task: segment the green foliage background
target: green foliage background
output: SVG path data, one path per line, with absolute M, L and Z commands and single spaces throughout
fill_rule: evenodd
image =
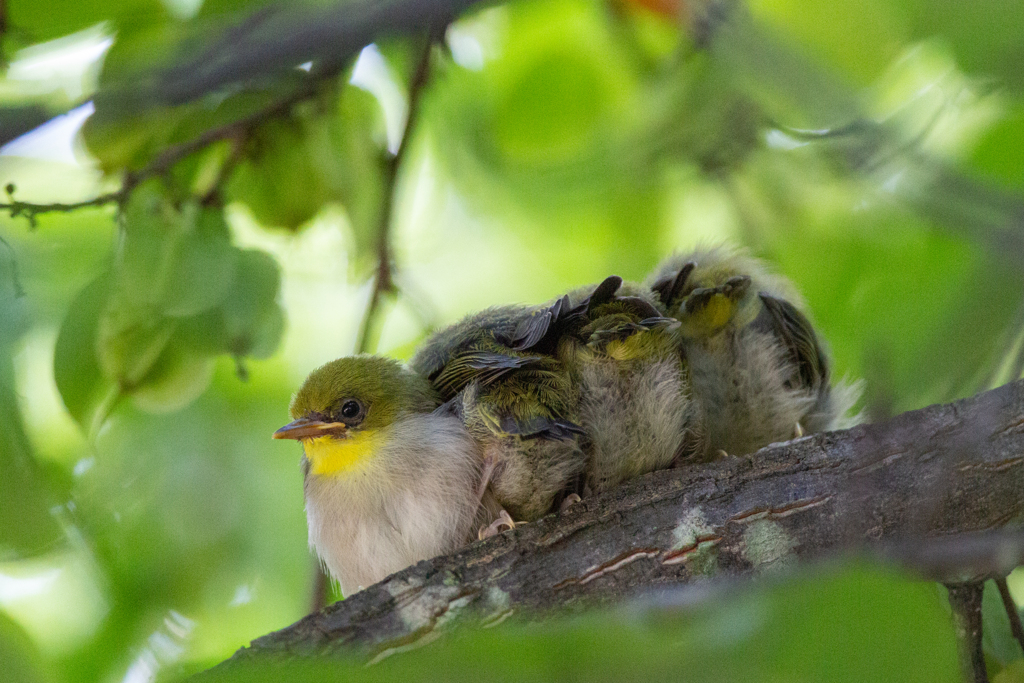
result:
M 574 0 L 522 1 L 471 9 L 451 25 L 436 48 L 394 186 L 387 167 L 400 142 L 422 36 L 385 35 L 355 61 L 318 42 L 287 52 L 305 27 L 345 22 L 345 6 L 324 1 L 273 5 L 255 0 L 7 0 L 0 81 L 1 186 L 8 186 L 0 243 L 0 658 L 8 675 L 24 681 L 165 681 L 211 665 L 255 637 L 299 619 L 308 610 L 311 574 L 295 445 L 269 439 L 286 419 L 289 395 L 313 366 L 356 351 L 376 271 L 383 206 L 390 201 L 389 231 L 397 289 L 368 321 L 370 346 L 405 359 L 429 330 L 492 303 L 539 302 L 612 273 L 639 280 L 667 253 L 721 240 L 745 245 L 797 283 L 834 355 L 838 376 L 865 380 L 864 411 L 875 418 L 980 391 L 1021 376 L 1024 353 L 1024 6 L 1017 2 L 752 0 L 708 25 L 708 3 Z M 398 657 L 361 676 L 425 678 L 438 667 L 507 676 L 511 666 L 536 679 L 614 680 L 643 668 L 656 680 L 956 680 L 955 653 L 940 594 L 930 586 L 868 568 L 839 566 L 793 580 L 763 583 L 693 609 L 659 603 L 636 614 L 613 610 L 533 628 L 513 625 Z M 997 609 L 989 609 L 988 656 L 999 681 L 1024 680 L 1021 664 Z M 82 202 L 126 186 L 119 202 L 37 214 L 20 203 Z M 252 66 L 247 78 L 201 84 L 223 64 Z M 24 137 L 17 136 L 87 101 L 89 106 Z

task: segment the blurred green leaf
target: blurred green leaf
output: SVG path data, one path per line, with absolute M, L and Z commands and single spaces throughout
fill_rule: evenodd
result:
M 292 117 L 284 120 L 274 119 L 260 126 L 251 143 L 253 152 L 235 171 L 226 189 L 229 199 L 242 201 L 251 209 L 256 219 L 265 226 L 296 230 L 316 215 L 330 196 L 330 189 L 326 179 L 310 155 L 307 143 L 309 128 L 326 125 L 323 121 Z
M 313 103 L 289 118 L 272 120 L 260 126 L 250 144 L 251 154 L 234 173 L 227 187 L 228 198 L 245 202 L 260 223 L 266 226 L 296 230 L 313 218 L 327 202 L 341 202 L 348 211 L 357 244 L 364 245 L 375 231 L 382 193 L 382 120 L 380 108 L 371 95 L 353 86 L 343 87 L 337 100 Z
M 1002 185 L 1012 187 L 1018 190 L 1024 189 L 1024 105 L 1017 103 L 1016 107 L 1000 122 L 988 130 L 975 149 L 972 159 L 974 167 L 978 169 L 988 178 Z
M 111 291 L 97 325 L 95 346 L 100 368 L 105 377 L 115 383 L 122 392 L 134 390 L 161 354 L 177 323 L 164 315 L 162 304 L 166 292 L 171 292 L 177 283 L 172 281 L 178 239 L 186 229 L 180 216 L 159 191 L 157 181 L 139 187 L 132 195 L 123 214 L 123 243 L 112 272 Z
M 190 216 L 183 216 L 168 195 L 167 190 L 159 180 L 151 180 L 135 189 L 125 207 L 121 219 L 121 243 L 114 263 L 112 293 L 140 306 L 149 306 L 162 312 L 161 306 L 166 290 L 170 289 L 172 273 L 176 264 L 176 249 L 179 241 L 191 228 Z
M 173 104 L 143 99 L 131 88 L 139 74 L 132 71 L 141 59 L 150 59 L 155 46 L 146 36 L 137 36 L 133 38 L 142 57 L 119 54 L 128 48 L 119 41 L 105 61 L 107 69 L 103 74 L 113 82 L 94 96 L 95 112 L 83 126 L 83 135 L 90 152 L 97 157 L 105 171 L 114 172 L 123 169 L 137 170 L 144 167 L 166 148 L 189 143 L 219 128 L 226 139 L 243 133 L 243 123 L 292 96 L 298 89 L 308 86 L 304 72 L 288 74 L 270 83 L 255 83 L 239 91 L 188 103 Z M 177 163 L 173 171 L 185 187 L 190 184 L 181 169 L 193 169 L 198 153 Z M 123 75 L 110 65 L 118 61 L 124 61 Z
M 882 212 L 874 217 L 860 216 L 862 229 L 828 227 L 779 230 L 770 237 L 773 254 L 784 271 L 799 284 L 839 362 L 839 373 L 868 379 L 868 393 L 889 406 L 890 411 L 900 412 L 975 392 L 969 381 L 991 358 L 995 344 L 1020 304 L 1023 274 L 992 257 L 986 250 L 964 238 L 953 238 L 933 231 L 914 218 Z
M 218 305 L 227 295 L 235 279 L 238 257 L 238 251 L 231 246 L 228 228 L 220 208 L 194 207 L 195 213 L 184 227 L 187 232 L 177 242 L 173 269 L 168 278 L 168 286 L 162 300 L 161 310 L 165 315 L 176 317 L 195 315 Z
M 1018 66 L 1024 62 L 1024 4 L 1000 0 L 980 0 L 969 3 L 961 3 L 954 0 L 904 0 L 902 4 L 906 8 L 915 37 L 927 37 L 938 34 L 951 43 L 959 61 L 966 69 L 981 75 L 995 76 L 1019 93 L 1024 92 L 1024 73 Z
M 80 425 L 87 429 L 92 421 L 95 411 L 115 387 L 104 375 L 97 356 L 97 340 L 99 321 L 107 303 L 111 279 L 109 274 L 103 274 L 85 288 L 72 301 L 60 329 L 54 352 L 54 378 L 64 404 L 68 411 Z
M 10 380 L 13 373 L 9 358 L 0 360 L 6 367 L 0 367 L 0 487 L 0 560 L 29 557 L 50 550 L 64 538 L 63 531 L 50 510 L 55 501 L 37 464 L 34 460 L 21 422 L 15 395 Z
M 992 683 L 1024 683 L 1024 659 L 1018 659 L 996 674 L 992 679 Z
M 606 116 L 609 103 L 608 83 L 598 63 L 576 50 L 557 48 L 539 56 L 534 63 L 524 65 L 504 91 L 494 113 L 494 133 L 496 142 L 510 162 L 540 165 L 559 164 L 575 158 L 592 144 L 599 131 L 598 125 L 602 117 Z
M 172 337 L 150 370 L 131 395 L 135 404 L 144 410 L 156 413 L 176 411 L 188 405 L 204 392 L 212 379 L 215 362 L 215 357 L 207 352 L 195 348 L 181 337 Z
M 98 23 L 112 21 L 119 30 L 130 32 L 134 26 L 149 24 L 167 18 L 164 4 L 158 0 L 112 0 L 101 2 L 97 0 L 51 0 L 45 3 L 32 0 L 9 0 L 7 7 L 9 25 L 17 30 L 27 33 L 33 41 L 42 41 L 60 37 L 89 27 Z
M 54 680 L 52 673 L 46 665 L 38 649 L 26 634 L 0 611 L 0 660 L 3 664 L 3 676 L 6 683 L 47 683 Z
M 30 443 L 24 430 L 15 382 L 14 367 L 12 359 L 17 341 L 28 325 L 26 297 L 18 292 L 12 256 L 0 251 L 0 320 L 5 321 L 0 327 L 0 474 L 0 560 L 12 554 L 16 557 L 30 556 L 49 548 L 63 537 L 62 530 L 49 510 L 53 502 L 39 468 L 34 459 Z M 0 655 L 4 647 L 5 633 L 0 615 Z M 9 248 L 0 244 L 0 250 Z
M 124 112 L 120 99 L 114 96 L 99 94 L 95 100 L 97 113 L 87 119 L 82 129 L 82 136 L 91 154 L 96 157 L 102 170 L 108 173 L 115 173 L 125 169 L 136 170 L 143 168 L 165 145 L 171 138 L 175 129 L 191 113 L 185 108 L 177 109 L 167 108 L 134 113 L 129 106 Z
M 58 386 L 69 411 L 88 431 L 96 426 L 95 419 L 103 419 L 118 394 L 131 394 L 139 406 L 156 413 L 177 410 L 194 400 L 208 386 L 216 354 L 268 356 L 275 350 L 283 329 L 283 315 L 275 300 L 280 278 L 273 260 L 261 252 L 243 252 L 232 246 L 221 208 L 200 206 L 194 200 L 177 209 L 162 193 L 159 182 L 150 182 L 136 189 L 123 214 L 123 241 L 111 275 L 105 276 L 83 291 L 66 320 L 57 344 L 55 371 Z
M 271 355 L 277 347 L 284 329 L 284 317 L 276 298 L 280 284 L 280 275 L 275 260 L 264 252 L 253 250 L 244 250 L 240 253 L 238 276 L 231 292 L 222 307 L 222 315 L 225 350 L 238 357 L 247 356 L 265 358 Z
M 201 208 L 193 200 L 177 210 L 152 183 L 136 189 L 124 212 L 124 245 L 115 264 L 113 289 L 97 329 L 97 345 L 100 367 L 123 391 L 133 391 L 143 383 L 164 351 L 177 325 L 176 319 L 198 314 L 213 308 L 227 296 L 236 276 L 238 253 L 230 244 L 227 226 L 219 208 Z
M 1015 639 L 1011 630 L 1009 619 L 997 587 L 994 581 L 986 581 L 984 588 L 982 607 L 982 630 L 984 650 L 987 656 L 994 659 L 1004 668 L 1024 657 L 1020 643 Z
M 225 15 L 232 15 L 239 12 L 250 11 L 273 3 L 275 0 L 204 0 L 200 8 L 197 16 L 201 17 L 221 17 Z
M 331 116 L 327 129 L 317 129 L 318 139 L 311 140 L 310 153 L 329 180 L 334 200 L 340 202 L 346 210 L 354 237 L 352 261 L 357 277 L 368 270 L 375 261 L 375 249 L 384 190 L 383 169 L 387 152 L 383 149 L 386 136 L 381 106 L 372 95 L 353 85 L 341 89 L 337 112 Z
M 849 0 L 845 2 L 824 4 L 805 0 L 754 0 L 748 4 L 753 14 L 809 47 L 839 70 L 843 76 L 860 85 L 871 85 L 899 54 L 906 40 L 907 22 L 902 3 L 879 0 Z
M 112 296 L 99 320 L 96 339 L 100 367 L 105 377 L 112 381 L 124 392 L 129 392 L 136 388 L 151 370 L 156 361 L 161 355 L 176 327 L 176 321 L 162 316 L 154 308 L 138 305 L 124 298 Z

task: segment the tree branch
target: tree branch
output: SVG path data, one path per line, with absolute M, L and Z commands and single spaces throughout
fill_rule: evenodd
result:
M 380 39 L 412 35 L 434 27 L 445 26 L 479 0 L 357 0 L 352 2 L 339 3 L 313 10 L 309 7 L 292 7 L 286 4 L 261 9 L 241 23 L 227 30 L 205 50 L 161 71 L 137 100 L 177 104 L 193 100 L 209 92 L 229 85 L 280 74 L 304 62 L 314 62 L 314 70 L 331 69 L 353 57 L 366 46 Z
M 242 141 L 254 127 L 274 117 L 284 114 L 296 104 L 315 95 L 317 91 L 317 82 L 311 80 L 286 96 L 243 118 L 205 131 L 194 139 L 167 147 L 140 170 L 126 173 L 120 189 L 82 202 L 40 204 L 18 201 L 12 196 L 17 189 L 12 182 L 5 187 L 10 202 L 0 204 L 0 212 L 8 211 L 12 218 L 25 215 L 33 229 L 37 226 L 37 216 L 44 213 L 69 212 L 84 208 L 101 206 L 113 203 L 122 204 L 138 184 L 150 178 L 167 173 L 177 163 L 192 154 L 200 151 L 217 142 L 230 139 L 235 141 L 233 151 L 225 163 L 230 165 L 234 163 L 241 151 Z M 203 199 L 210 199 L 217 185 Z M 222 174 L 217 183 L 226 179 L 226 174 Z
M 5 189 L 10 201 L 6 203 L 0 203 L 0 211 L 8 211 L 11 217 L 25 216 L 28 220 L 31 228 L 35 229 L 38 224 L 37 218 L 39 214 L 59 212 L 70 212 L 84 208 L 97 207 L 121 201 L 123 195 L 123 191 L 103 194 L 88 200 L 72 203 L 59 203 L 39 204 L 28 202 L 22 202 L 14 199 L 13 195 L 16 190 L 14 183 L 9 183 Z
M 1017 382 L 963 401 L 906 413 L 884 423 L 811 436 L 708 464 L 651 473 L 608 493 L 586 499 L 561 515 L 552 515 L 445 556 L 424 561 L 287 628 L 254 641 L 225 664 L 280 655 L 314 654 L 354 647 L 370 656 L 429 637 L 457 611 L 480 624 L 519 611 L 570 608 L 615 600 L 652 586 L 685 584 L 701 578 L 744 576 L 787 567 L 802 560 L 867 549 L 922 567 L 930 577 L 952 584 L 1004 575 L 1024 558 L 1024 382 Z M 990 536 L 961 538 L 953 535 L 984 533 Z

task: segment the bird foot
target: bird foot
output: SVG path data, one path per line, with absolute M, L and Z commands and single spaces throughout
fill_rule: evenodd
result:
M 581 499 L 579 495 L 575 493 L 569 493 L 562 501 L 559 507 L 559 511 L 563 512 L 577 503 L 581 502 Z
M 805 430 L 799 422 L 796 421 L 794 431 L 794 438 L 802 438 L 805 434 Z
M 717 459 L 718 458 L 727 458 L 730 456 L 729 455 L 725 450 L 719 449 L 716 454 Z
M 511 530 L 516 527 L 516 523 L 506 510 L 502 509 L 497 518 L 489 525 L 485 527 L 481 527 L 478 532 L 478 539 L 483 540 L 494 536 L 505 531 Z

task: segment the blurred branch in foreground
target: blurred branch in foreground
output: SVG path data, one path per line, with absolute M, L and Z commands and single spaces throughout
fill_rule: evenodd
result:
M 477 624 L 504 618 L 512 613 L 609 601 L 651 586 L 688 583 L 709 577 L 733 577 L 790 567 L 799 560 L 865 549 L 921 568 L 928 577 L 956 583 L 1003 575 L 1024 560 L 1024 498 L 1024 382 L 1017 382 L 966 400 L 905 413 L 888 422 L 804 438 L 706 465 L 652 473 L 606 495 L 587 499 L 564 514 L 551 516 L 447 556 L 419 563 L 288 628 L 258 640 L 220 666 L 282 655 L 313 655 L 352 646 L 371 656 L 434 638 L 455 613 L 471 614 Z M 944 537 L 1002 530 L 1006 532 L 982 539 Z M 947 545 L 936 552 L 929 547 L 933 542 Z

